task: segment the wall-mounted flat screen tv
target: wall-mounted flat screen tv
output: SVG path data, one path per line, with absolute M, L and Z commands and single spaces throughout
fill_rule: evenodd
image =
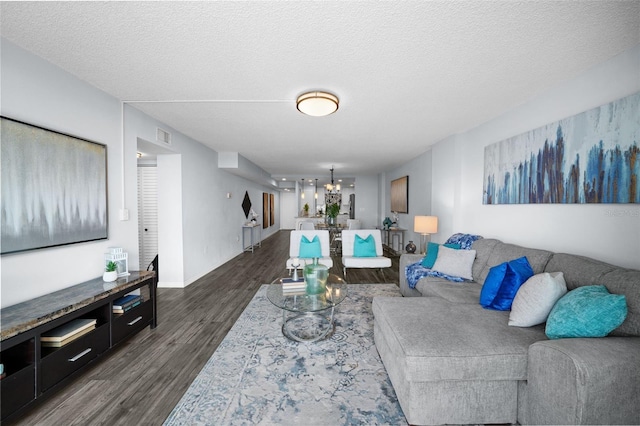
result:
M 6 254 L 104 239 L 108 239 L 107 172 L 107 149 L 105 145 L 0 116 L 1 140 L 0 174 L 1 180 L 1 253 Z

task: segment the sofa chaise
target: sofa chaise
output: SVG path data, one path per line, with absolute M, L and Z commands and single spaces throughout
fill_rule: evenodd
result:
M 400 288 L 404 298 L 376 297 L 373 301 L 375 342 L 408 422 L 415 425 L 496 423 L 545 424 L 640 424 L 640 271 L 621 268 L 588 258 L 507 244 L 495 239 L 479 239 L 470 247 L 477 252 L 472 268 L 473 281 L 458 283 L 435 277 L 422 277 L 412 289 L 407 283 L 405 266 L 421 261 L 422 255 L 402 254 L 400 261 Z M 535 275 L 542 272 L 563 272 L 568 291 L 586 285 L 604 285 L 610 293 L 626 295 L 627 317 L 621 325 L 604 338 L 569 338 L 548 340 L 544 324 L 528 327 L 508 326 L 509 312 L 484 309 L 478 303 L 482 287 L 491 267 L 526 255 Z

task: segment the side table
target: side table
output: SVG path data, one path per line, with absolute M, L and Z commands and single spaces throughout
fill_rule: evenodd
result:
M 246 224 L 242 226 L 242 238 L 243 252 L 249 252 L 249 251 L 253 253 L 255 247 L 261 247 L 261 227 L 258 225 L 248 225 Z M 250 244 L 247 245 L 245 240 L 247 230 L 249 234 L 249 240 Z M 254 229 L 257 229 L 257 232 L 254 232 Z M 253 238 L 256 236 L 257 233 L 257 238 Z

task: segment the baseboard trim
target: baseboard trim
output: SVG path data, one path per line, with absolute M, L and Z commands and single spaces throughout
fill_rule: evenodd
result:
M 184 282 L 173 282 L 161 281 L 159 282 L 158 283 L 158 288 L 185 288 L 186 286 Z

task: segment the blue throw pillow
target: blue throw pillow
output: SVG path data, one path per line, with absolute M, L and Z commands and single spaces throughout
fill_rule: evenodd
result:
M 590 337 L 604 337 L 623 323 L 627 315 L 626 297 L 624 295 L 610 294 L 604 285 L 596 285 L 594 286 L 583 286 L 570 291 L 559 300 L 552 309 L 547 320 L 545 332 L 549 339 Z
M 374 237 L 370 234 L 364 239 L 357 235 L 355 235 L 354 252 L 353 257 L 377 257 L 375 241 Z
M 428 242 L 426 256 L 422 259 L 422 264 L 425 268 L 432 269 L 436 261 L 440 245 L 432 242 Z M 456 244 L 452 243 L 453 244 L 444 244 L 444 246 L 449 248 L 456 249 L 460 249 L 460 244 Z
M 510 310 L 514 298 L 521 285 L 534 274 L 534 273 L 526 257 L 522 257 L 517 259 L 509 261 L 491 268 L 481 291 L 480 304 L 485 308 L 504 311 Z
M 317 235 L 310 241 L 307 237 L 303 235 L 300 242 L 299 257 L 302 258 L 322 258 L 321 245 L 319 239 Z
M 491 268 L 485 280 L 481 290 L 479 303 L 480 303 L 482 307 L 487 308 L 491 305 L 497 294 L 504 279 L 507 269 L 508 263 L 504 262 Z

